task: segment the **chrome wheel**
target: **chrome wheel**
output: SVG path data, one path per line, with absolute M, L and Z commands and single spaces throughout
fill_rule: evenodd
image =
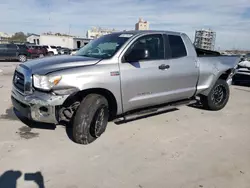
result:
M 19 61 L 21 62 L 25 62 L 27 59 L 25 55 L 19 55 Z
M 219 105 L 223 104 L 227 96 L 226 95 L 226 89 L 222 86 L 224 85 L 218 85 L 214 88 L 211 98 L 212 100 L 215 105 Z

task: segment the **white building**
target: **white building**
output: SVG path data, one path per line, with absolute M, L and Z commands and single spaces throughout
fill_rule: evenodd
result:
M 145 21 L 141 18 L 139 20 L 135 25 L 135 30 L 149 30 L 149 22 Z
M 90 40 L 90 39 L 83 38 L 71 36 L 61 36 L 50 34 L 44 34 L 40 35 L 32 35 L 27 38 L 27 42 L 34 43 L 38 45 L 44 45 L 59 46 L 68 48 L 72 49 L 79 48 L 87 44 Z
M 0 38 L 9 38 L 13 36 L 9 34 L 4 32 L 0 32 Z
M 9 42 L 9 38 L 10 38 L 13 36 L 7 33 L 1 32 L 0 33 L 0 44 L 3 43 L 8 43 Z
M 27 42 L 32 43 L 38 45 L 40 45 L 40 35 L 34 34 L 32 34 L 27 37 Z
M 112 33 L 117 31 L 114 29 L 105 29 L 98 27 L 100 28 L 94 27 L 93 28 L 87 31 L 86 37 L 90 39 L 94 39 L 107 34 L 111 34 Z
M 195 34 L 195 38 L 194 45 L 198 48 L 209 50 L 214 50 L 216 37 L 216 32 L 213 31 L 209 29 L 210 30 L 201 29 L 203 30 L 197 30 Z

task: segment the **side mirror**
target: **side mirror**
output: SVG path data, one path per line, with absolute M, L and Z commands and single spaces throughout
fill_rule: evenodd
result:
M 131 51 L 129 52 L 131 53 L 126 54 L 124 58 L 125 62 L 136 62 L 140 60 L 148 59 L 150 55 L 148 50 L 146 49 L 135 49 Z

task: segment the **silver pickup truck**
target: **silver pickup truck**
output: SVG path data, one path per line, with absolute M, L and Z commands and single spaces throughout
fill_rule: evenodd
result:
M 227 104 L 229 97 L 229 87 L 237 62 L 237 58 L 223 57 L 210 57 L 203 54 L 199 57 L 190 39 L 183 33 L 163 31 L 127 31 L 106 35 L 92 41 L 81 49 L 73 56 L 63 56 L 49 57 L 33 60 L 20 65 L 16 68 L 13 79 L 12 100 L 13 106 L 22 115 L 34 121 L 57 124 L 63 122 L 73 125 L 73 138 L 76 143 L 87 144 L 92 142 L 104 132 L 109 120 L 126 121 L 145 115 L 157 113 L 173 108 L 179 105 L 188 105 L 198 101 L 208 110 L 220 110 Z

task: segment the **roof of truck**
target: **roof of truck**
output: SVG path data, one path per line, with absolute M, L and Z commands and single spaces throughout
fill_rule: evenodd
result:
M 127 34 L 131 34 L 135 35 L 138 34 L 153 33 L 163 33 L 176 35 L 180 35 L 183 33 L 179 32 L 168 31 L 158 30 L 129 30 L 131 31 L 127 31 L 115 32 L 113 33 Z

